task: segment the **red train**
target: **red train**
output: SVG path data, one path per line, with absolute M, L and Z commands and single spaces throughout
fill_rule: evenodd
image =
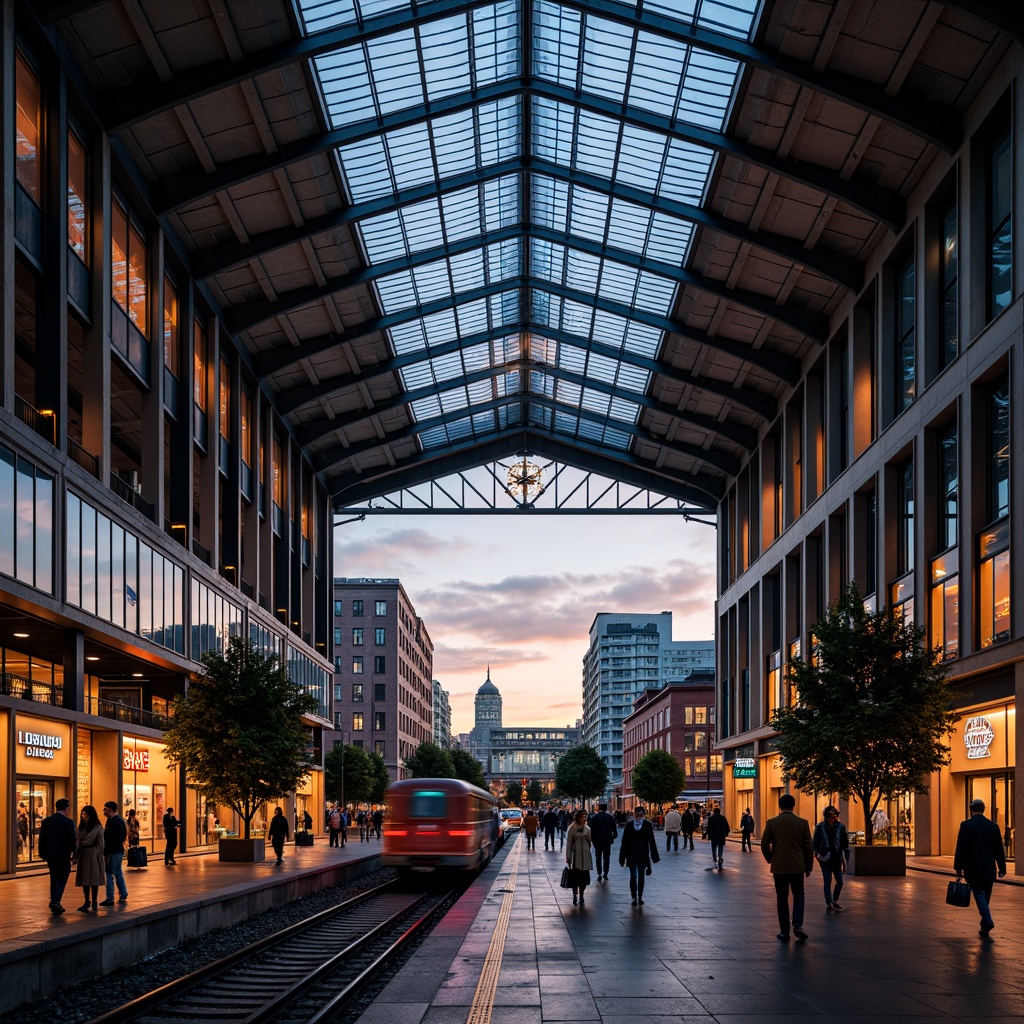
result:
M 383 865 L 403 868 L 420 867 L 451 868 L 470 870 L 482 869 L 492 857 L 502 842 L 498 801 L 489 793 L 458 779 L 409 779 L 393 783 L 387 790 L 388 814 L 384 824 Z

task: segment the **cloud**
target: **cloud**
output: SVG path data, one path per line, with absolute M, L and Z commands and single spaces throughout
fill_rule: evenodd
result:
M 344 577 L 377 577 L 392 578 L 409 572 L 426 559 L 444 559 L 471 552 L 474 546 L 461 539 L 442 535 L 420 528 L 401 528 L 359 535 L 359 523 L 339 529 L 335 539 L 335 574 Z

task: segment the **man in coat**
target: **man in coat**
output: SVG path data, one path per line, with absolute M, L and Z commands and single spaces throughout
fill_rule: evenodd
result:
M 275 810 L 269 825 L 268 832 L 276 858 L 276 864 L 281 864 L 283 860 L 283 850 L 285 841 L 290 838 L 288 819 L 283 814 L 283 809 L 279 805 Z
M 168 807 L 162 819 L 162 825 L 166 842 L 164 860 L 164 865 L 175 865 L 176 863 L 174 855 L 178 845 L 178 831 L 181 823 L 173 813 L 173 808 Z
M 628 866 L 630 873 L 630 889 L 633 906 L 644 905 L 643 897 L 645 878 L 652 870 L 651 864 L 660 860 L 653 828 L 650 822 L 645 820 L 645 809 L 639 805 L 634 808 L 633 820 L 623 825 L 619 856 L 620 866 Z
M 971 817 L 960 824 L 954 857 L 954 869 L 958 874 L 962 872 L 971 888 L 981 919 L 979 935 L 987 936 L 994 926 L 989 906 L 998 868 L 998 877 L 1004 877 L 1006 873 L 1005 855 L 999 826 L 984 815 L 985 803 L 979 799 L 973 799 L 970 805 Z
M 544 828 L 545 850 L 549 849 L 549 845 L 553 851 L 555 847 L 555 831 L 558 825 L 558 815 L 554 810 L 553 805 L 549 804 L 547 810 L 542 819 L 542 824 Z
M 675 851 L 678 852 L 678 839 L 682 824 L 682 816 L 674 803 L 671 808 L 665 816 L 664 822 L 664 826 L 666 838 L 666 852 L 670 852 L 674 845 Z
M 723 869 L 723 860 L 726 841 L 731 830 L 731 826 L 719 807 L 715 806 L 709 819 L 707 829 L 710 842 L 713 861 L 713 865 L 719 870 Z
M 598 805 L 599 811 L 592 815 L 589 820 L 593 846 L 596 856 L 598 879 L 607 881 L 611 846 L 617 836 L 618 831 L 614 816 L 607 812 L 607 803 L 603 802 Z
M 683 839 L 683 849 L 694 850 L 693 839 L 693 834 L 695 826 L 695 822 L 691 805 L 687 804 L 682 813 L 680 827 Z
M 814 860 L 811 834 L 808 821 L 794 814 L 795 798 L 788 793 L 779 797 L 780 814 L 768 820 L 761 838 L 761 852 L 770 865 L 776 891 L 780 931 L 777 936 L 780 941 L 789 942 L 790 936 L 789 891 L 793 894 L 792 925 L 798 942 L 806 941 L 807 935 L 802 929 L 805 902 L 804 879 L 810 875 Z
M 55 802 L 55 813 L 45 818 L 40 825 L 37 840 L 39 857 L 47 863 L 50 877 L 50 897 L 49 908 L 55 916 L 64 913 L 65 909 L 60 903 L 70 874 L 72 857 L 75 852 L 77 844 L 75 826 L 70 815 L 70 801 L 62 797 Z

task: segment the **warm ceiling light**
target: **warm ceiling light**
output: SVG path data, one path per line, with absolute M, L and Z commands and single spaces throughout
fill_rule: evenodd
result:
M 143 678 L 143 673 L 133 673 L 131 678 Z
M 100 660 L 98 656 L 86 656 L 85 661 L 95 662 Z
M 26 632 L 16 632 L 12 635 L 17 638 L 29 638 L 30 634 Z

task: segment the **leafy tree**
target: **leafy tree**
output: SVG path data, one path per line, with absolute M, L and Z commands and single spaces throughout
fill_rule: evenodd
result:
M 318 710 L 316 698 L 290 679 L 274 655 L 265 656 L 244 637 L 230 637 L 226 653 L 210 652 L 203 657 L 204 671 L 174 703 L 173 722 L 165 734 L 165 751 L 168 761 L 178 762 L 206 798 L 230 806 L 244 822 L 244 837 L 250 837 L 250 824 L 260 804 L 295 790 L 310 771 L 307 749 L 310 737 L 302 715 Z
M 451 753 L 430 742 L 425 742 L 420 744 L 409 758 L 405 762 L 405 767 L 409 777 L 416 778 L 455 778 L 455 769 Z
M 609 775 L 608 768 L 594 747 L 585 744 L 570 748 L 559 760 L 556 769 L 556 786 L 565 793 L 582 801 L 602 794 L 607 786 Z
M 505 800 L 508 805 L 514 807 L 521 806 L 523 797 L 523 788 L 519 782 L 514 781 L 507 783 L 505 793 Z
M 535 779 L 529 782 L 526 792 L 526 798 L 529 806 L 537 808 L 543 800 L 544 796 L 543 789 L 540 782 Z
M 326 754 L 324 763 L 326 779 L 325 791 L 327 798 L 335 800 L 343 800 L 347 803 L 356 803 L 369 800 L 375 779 L 373 763 L 362 748 L 349 744 L 341 748 L 337 748 Z
M 874 614 L 867 613 L 855 582 L 812 629 L 819 645 L 812 660 L 792 659 L 786 673 L 792 689 L 790 705 L 776 709 L 771 725 L 780 733 L 778 747 L 784 775 L 805 792 L 858 798 L 864 810 L 866 843 L 872 843 L 871 815 L 882 799 L 927 791 L 931 774 L 950 761 L 950 748 L 944 741 L 954 728 L 953 695 L 939 651 L 925 646 L 926 632 L 890 608 Z
M 633 791 L 640 799 L 661 809 L 665 804 L 674 802 L 685 785 L 685 773 L 677 759 L 665 750 L 655 749 L 640 758 L 633 767 L 631 774 L 631 783 Z
M 450 756 L 454 770 L 454 777 L 460 779 L 480 788 L 486 790 L 487 784 L 480 762 L 467 751 L 460 749 L 450 751 Z
M 392 781 L 383 756 L 376 753 L 371 753 L 366 756 L 371 768 L 371 781 L 369 800 L 373 803 L 380 803 L 384 801 L 386 791 Z

